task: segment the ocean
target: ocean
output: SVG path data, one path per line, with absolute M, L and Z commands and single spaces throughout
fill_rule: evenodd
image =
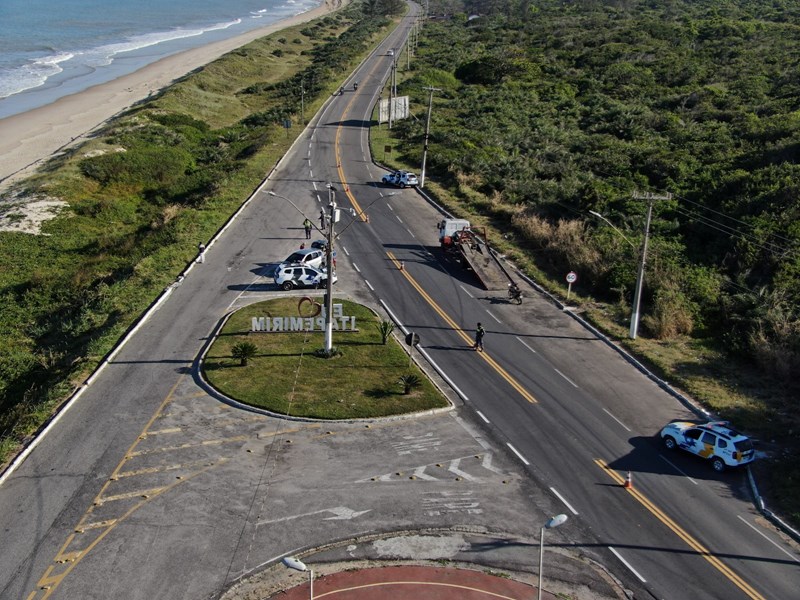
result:
M 320 4 L 320 0 L 129 0 L 121 2 L 113 0 L 0 0 L 0 119 L 51 103 L 59 98 L 120 77 L 171 54 L 231 37 L 314 8 Z

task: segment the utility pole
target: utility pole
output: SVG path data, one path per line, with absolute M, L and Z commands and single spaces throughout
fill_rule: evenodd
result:
M 427 156 L 430 125 L 432 109 L 432 99 L 434 91 L 441 91 L 441 89 L 432 87 L 427 87 L 422 89 L 429 90 L 429 103 L 427 115 L 424 139 L 423 154 L 421 172 L 420 183 L 419 187 L 424 188 L 425 178 L 426 160 Z
M 333 305 L 332 296 L 333 274 L 333 256 L 334 226 L 336 221 L 337 211 L 335 199 L 335 189 L 332 183 L 328 183 L 329 215 L 326 250 L 326 265 L 327 269 L 326 290 L 324 312 L 325 310 L 325 342 L 324 351 L 329 357 L 333 347 L 332 336 L 333 329 L 332 324 L 332 309 Z
M 389 85 L 389 115 L 388 126 L 391 130 L 393 122 L 395 98 L 396 92 L 395 86 L 396 76 L 396 56 L 392 56 L 392 64 Z
M 301 78 L 301 121 L 303 125 L 304 127 L 305 125 L 304 110 L 304 81 L 302 77 Z
M 636 339 L 638 332 L 638 327 L 640 316 L 640 310 L 643 282 L 646 262 L 646 258 L 653 205 L 655 200 L 671 200 L 672 194 L 657 195 L 647 192 L 643 194 L 636 192 L 632 195 L 634 199 L 643 199 L 648 201 L 648 205 L 644 229 L 644 237 L 640 255 L 640 260 L 636 283 L 629 335 L 630 339 Z

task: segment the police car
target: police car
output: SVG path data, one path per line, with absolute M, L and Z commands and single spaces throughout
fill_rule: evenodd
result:
M 731 428 L 727 422 L 714 422 L 700 423 L 684 421 L 673 421 L 663 428 L 660 435 L 666 448 L 670 450 L 678 448 L 689 452 L 710 461 L 714 471 L 721 472 L 727 467 L 735 467 L 750 463 L 755 459 L 755 453 L 752 441 L 741 433 Z
M 274 275 L 275 283 L 284 290 L 289 291 L 297 287 L 312 287 L 316 288 L 321 287 L 326 284 L 327 278 L 327 270 L 298 264 L 280 265 Z M 335 271 L 332 276 L 332 283 L 336 283 L 337 279 Z
M 411 172 L 401 170 L 386 174 L 382 178 L 382 183 L 388 185 L 393 185 L 401 188 L 417 186 L 419 182 L 417 176 Z

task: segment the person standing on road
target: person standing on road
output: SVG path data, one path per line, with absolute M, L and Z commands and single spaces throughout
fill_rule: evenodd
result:
M 311 221 L 307 218 L 304 219 L 303 225 L 305 232 L 306 239 L 310 239 L 311 237 L 312 225 Z
M 485 334 L 485 330 L 480 322 L 478 322 L 475 335 L 475 340 L 474 349 L 480 352 L 482 352 L 484 348 L 483 343 L 483 339 Z

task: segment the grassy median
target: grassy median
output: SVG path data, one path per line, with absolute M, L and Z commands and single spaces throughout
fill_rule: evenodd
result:
M 217 390 L 238 401 L 282 414 L 323 419 L 373 418 L 447 407 L 447 401 L 414 363 L 410 364 L 408 355 L 391 335 L 384 345 L 378 316 L 365 306 L 350 301 L 334 299 L 334 304 L 341 304 L 343 315 L 356 317 L 356 331 L 333 331 L 334 356 L 328 358 L 321 355 L 324 344 L 324 333 L 320 331 L 278 332 L 251 332 L 252 317 L 298 317 L 299 297 L 270 300 L 243 308 L 230 317 L 207 353 L 204 365 L 204 376 Z M 235 357 L 235 346 L 251 342 L 256 348 L 246 361 Z

